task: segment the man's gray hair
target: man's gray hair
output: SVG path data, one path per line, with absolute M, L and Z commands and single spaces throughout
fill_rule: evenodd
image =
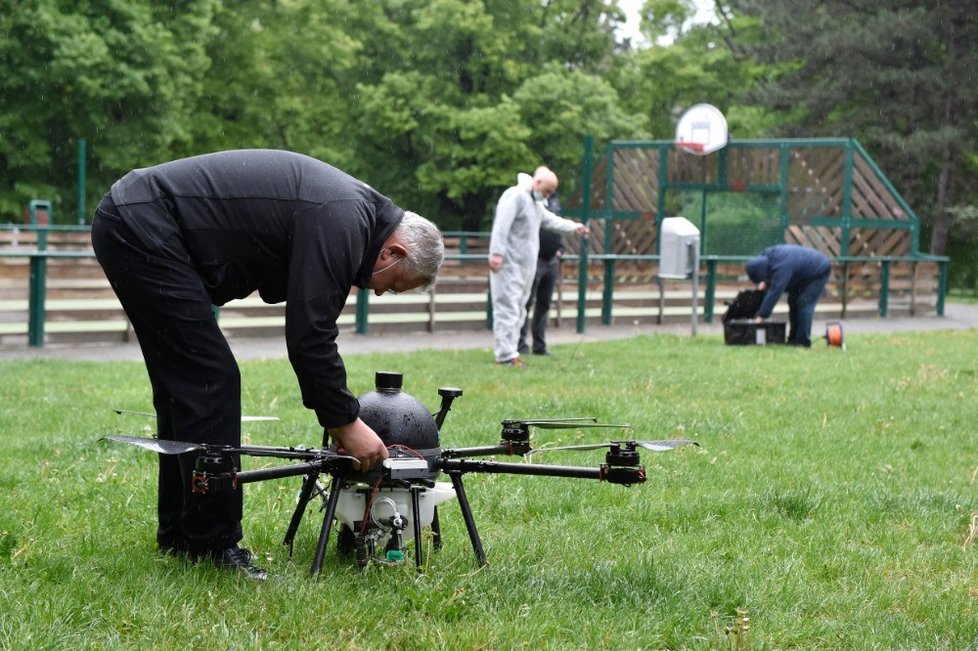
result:
M 409 211 L 405 211 L 402 219 L 396 230 L 399 237 L 407 250 L 407 256 L 404 261 L 408 272 L 425 281 L 419 291 L 429 291 L 434 284 L 444 260 L 445 248 L 442 234 L 436 225 L 418 214 Z

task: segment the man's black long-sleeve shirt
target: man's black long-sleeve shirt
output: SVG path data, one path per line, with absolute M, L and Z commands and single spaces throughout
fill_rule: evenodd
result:
M 298 379 L 305 407 L 313 409 L 324 428 L 348 424 L 359 416 L 359 404 L 347 387 L 345 368 L 336 348 L 337 320 L 353 285 L 365 288 L 384 242 L 393 233 L 404 212 L 383 195 L 340 170 L 308 156 L 285 151 L 238 150 L 196 156 L 130 172 L 111 187 L 112 198 L 125 224 L 142 243 L 185 257 L 197 269 L 215 305 L 222 305 L 233 298 L 242 298 L 257 290 L 266 303 L 286 302 L 286 335 L 289 357 Z

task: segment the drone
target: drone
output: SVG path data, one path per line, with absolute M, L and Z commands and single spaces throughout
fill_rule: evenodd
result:
M 355 468 L 356 458 L 339 453 L 334 447 L 272 446 L 247 445 L 227 446 L 108 434 L 103 439 L 128 444 L 165 455 L 197 454 L 191 490 L 202 494 L 234 490 L 247 483 L 303 476 L 295 508 L 283 541 L 292 557 L 295 536 L 309 503 L 320 497 L 324 514 L 310 575 L 319 575 L 334 522 L 338 524 L 337 549 L 342 556 L 353 555 L 361 568 L 371 564 L 397 564 L 405 561 L 406 540 L 413 540 L 414 557 L 419 573 L 423 566 L 422 531 L 430 529 L 435 550 L 442 548 L 438 506 L 456 498 L 479 567 L 488 563 L 462 477 L 469 474 L 506 474 L 591 479 L 629 487 L 646 481 L 639 450 L 662 452 L 698 443 L 689 439 L 651 440 L 628 439 L 552 447 L 533 448 L 530 429 L 607 428 L 632 431 L 631 425 L 602 424 L 592 417 L 541 419 L 503 419 L 499 443 L 480 447 L 441 448 L 440 431 L 455 399 L 464 394 L 458 387 L 439 388 L 440 410 L 432 415 L 418 399 L 402 391 L 403 375 L 396 371 L 375 372 L 375 390 L 360 396 L 360 417 L 388 446 L 389 458 L 366 471 Z M 594 467 L 557 465 L 525 462 L 511 463 L 482 458 L 493 456 L 524 456 L 561 450 L 593 450 L 606 448 L 604 462 Z M 240 456 L 285 459 L 294 463 L 253 470 L 241 470 L 234 465 Z

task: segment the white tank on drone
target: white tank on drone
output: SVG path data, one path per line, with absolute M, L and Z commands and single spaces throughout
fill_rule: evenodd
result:
M 336 519 L 354 531 L 363 526 L 362 520 L 367 510 L 367 500 L 372 499 L 369 514 L 372 524 L 392 533 L 397 525 L 396 518 L 403 518 L 402 536 L 407 540 L 413 539 L 415 524 L 412 520 L 411 497 L 409 490 L 401 488 L 380 488 L 374 494 L 369 487 L 349 487 L 342 490 L 337 503 L 336 512 Z M 433 487 L 424 487 L 419 494 L 419 513 L 418 517 L 422 531 L 432 525 L 435 507 L 442 503 L 455 498 L 456 494 L 452 484 L 448 482 L 436 482 Z
M 391 456 L 383 462 L 384 473 L 377 468 L 351 477 L 352 481 L 341 490 L 336 507 L 335 518 L 353 532 L 367 532 L 376 536 L 375 544 L 386 543 L 392 535 L 397 534 L 407 540 L 413 539 L 416 527 L 423 529 L 432 525 L 436 506 L 457 496 L 451 482 L 435 482 L 441 471 L 433 468 L 433 463 L 440 455 L 440 426 L 453 399 L 461 394 L 461 390 L 449 387 L 438 390 L 443 400 L 441 413 L 434 417 L 417 398 L 402 391 L 402 376 L 399 372 L 381 371 L 375 374 L 375 390 L 360 396 L 360 419 L 374 430 L 388 448 Z M 424 482 L 413 482 L 410 488 L 379 481 L 382 473 L 395 478 L 408 476 L 428 480 Z M 414 515 L 412 505 L 412 490 L 418 494 L 418 514 Z

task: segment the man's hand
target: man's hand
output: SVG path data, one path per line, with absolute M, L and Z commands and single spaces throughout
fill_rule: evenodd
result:
M 503 264 L 503 256 L 498 254 L 492 254 L 489 259 L 489 267 L 492 272 L 498 272 L 502 268 Z
M 576 225 L 576 231 L 579 236 L 585 237 L 589 234 L 589 230 L 588 226 L 582 223 L 578 222 Z
M 343 426 L 328 429 L 329 434 L 335 442 L 339 453 L 355 457 L 359 463 L 358 469 L 365 472 L 373 468 L 375 464 L 388 458 L 389 454 L 387 448 L 379 437 L 368 425 L 359 419 Z

